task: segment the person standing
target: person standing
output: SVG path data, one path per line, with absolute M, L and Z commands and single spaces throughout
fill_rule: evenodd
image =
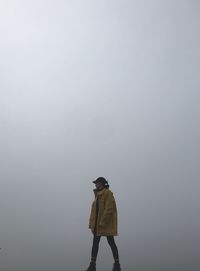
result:
M 120 266 L 118 249 L 115 242 L 114 236 L 118 236 L 117 219 L 117 208 L 115 199 L 113 195 L 113 192 L 109 189 L 109 185 L 107 180 L 103 177 L 99 177 L 93 182 L 96 186 L 96 189 L 94 189 L 95 198 L 92 204 L 91 209 L 89 220 L 89 227 L 93 234 L 93 241 L 91 255 L 91 260 L 89 266 L 86 271 L 96 271 L 96 261 L 99 248 L 99 244 L 101 236 L 105 236 L 112 251 L 113 259 L 114 257 L 113 271 L 122 271 Z

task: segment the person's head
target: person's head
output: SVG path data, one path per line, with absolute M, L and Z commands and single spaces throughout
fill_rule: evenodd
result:
M 96 184 L 95 182 L 96 189 L 99 190 L 103 189 L 104 187 L 104 186 L 101 182 L 97 182 Z
M 104 188 L 109 188 L 108 181 L 103 177 L 99 177 L 94 181 L 92 182 L 96 185 L 96 189 L 99 190 L 103 189 Z

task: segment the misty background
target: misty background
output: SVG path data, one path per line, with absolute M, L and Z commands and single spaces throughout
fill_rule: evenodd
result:
M 199 174 L 200 149 L 199 145 L 200 129 L 199 125 L 200 47 L 200 2 L 196 0 L 145 0 L 141 1 L 121 0 L 70 0 L 0 0 L 0 211 L 0 271 L 74 271 L 87 269 L 90 259 L 92 237 L 88 224 L 91 203 L 94 197 L 92 181 L 101 175 L 107 178 L 117 203 L 119 236 L 115 238 L 119 251 L 122 269 L 128 271 L 196 271 L 200 269 L 199 251 L 200 247 Z M 112 270 L 113 258 L 105 237 L 101 239 L 96 269 L 107 271 Z

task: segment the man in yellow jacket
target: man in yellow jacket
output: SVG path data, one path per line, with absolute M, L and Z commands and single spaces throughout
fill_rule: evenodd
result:
M 115 242 L 114 237 L 118 235 L 117 226 L 117 209 L 115 199 L 112 192 L 110 191 L 108 181 L 104 177 L 100 177 L 92 182 L 96 185 L 96 189 L 94 189 L 95 198 L 93 202 L 91 207 L 91 211 L 89 221 L 89 227 L 93 234 L 93 242 L 91 256 L 91 261 L 89 266 L 86 271 L 96 271 L 96 260 L 98 252 L 101 236 L 106 236 L 109 244 L 111 248 L 114 260 L 113 271 L 121 271 L 119 259 L 118 249 Z

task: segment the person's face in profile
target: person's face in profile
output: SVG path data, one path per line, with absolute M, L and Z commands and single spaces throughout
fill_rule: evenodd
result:
M 97 182 L 95 185 L 97 190 L 101 190 L 103 187 L 102 183 L 101 182 Z

